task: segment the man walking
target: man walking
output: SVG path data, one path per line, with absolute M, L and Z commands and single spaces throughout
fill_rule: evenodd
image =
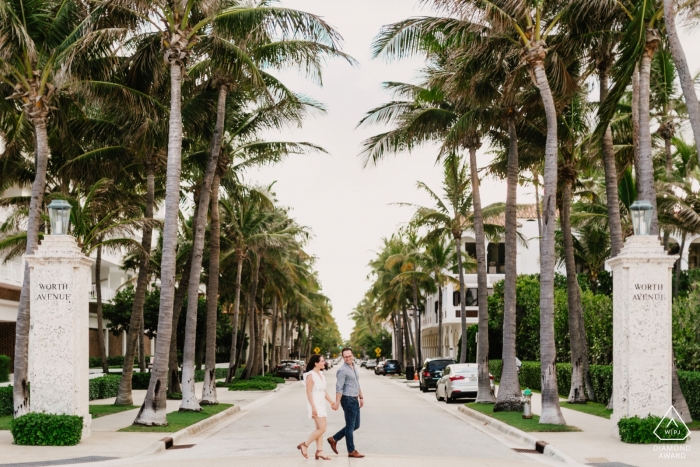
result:
M 344 362 L 338 370 L 336 374 L 337 381 L 336 386 L 336 401 L 332 409 L 337 410 L 339 406 L 342 406 L 344 412 L 346 425 L 337 433 L 333 436 L 327 439 L 333 451 L 338 454 L 337 447 L 337 443 L 345 436 L 349 458 L 361 458 L 365 457 L 356 450 L 354 443 L 354 431 L 358 430 L 360 426 L 360 410 L 363 406 L 363 397 L 359 382 L 359 376 L 358 371 L 354 362 L 354 356 L 350 348 L 343 348 L 341 354 Z

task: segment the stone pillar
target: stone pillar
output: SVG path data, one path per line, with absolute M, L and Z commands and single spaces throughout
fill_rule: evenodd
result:
M 31 412 L 83 416 L 83 437 L 90 436 L 91 416 L 89 412 L 88 365 L 89 349 L 89 295 L 91 283 L 90 266 L 94 262 L 83 254 L 72 235 L 46 235 L 34 254 L 25 257 L 30 268 L 31 292 L 30 304 L 31 308 L 29 350 L 31 397 Z
M 678 257 L 667 255 L 656 236 L 632 236 L 627 239 L 620 255 L 607 261 L 613 272 L 613 399 L 612 434 L 619 437 L 617 423 L 621 418 L 637 416 L 642 418 L 651 415 L 663 417 L 672 405 L 672 285 L 671 278 L 673 265 Z

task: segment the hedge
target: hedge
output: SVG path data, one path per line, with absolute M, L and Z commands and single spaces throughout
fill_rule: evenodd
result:
M 95 378 L 89 380 L 89 400 L 105 399 L 117 396 L 121 377 L 120 375 L 106 375 L 101 377 Z
M 11 360 L 8 356 L 4 355 L 0 355 L 0 383 L 9 382 L 9 377 L 11 364 Z
M 70 415 L 61 415 L 37 413 L 29 413 L 11 421 L 11 432 L 13 436 L 15 444 L 20 445 L 68 446 L 79 444 L 81 438 L 83 426 L 83 417 Z
M 0 416 L 4 416 L 13 415 L 14 411 L 13 398 L 13 390 L 12 386 L 6 386 L 4 387 L 0 387 Z
M 678 371 L 680 386 L 689 408 L 691 415 L 694 419 L 700 419 L 700 372 Z M 613 366 L 604 365 L 591 365 L 590 370 L 593 387 L 598 402 L 607 404 L 612 391 Z M 523 362 L 519 379 L 521 386 L 528 387 L 533 390 L 541 391 L 541 371 L 539 362 Z M 571 363 L 557 363 L 557 378 L 559 394 L 564 397 L 568 397 L 571 383 Z M 494 375 L 495 381 L 499 382 L 502 370 L 502 360 L 489 360 L 489 372 Z
M 662 421 L 661 417 L 650 415 L 644 418 L 634 417 L 619 419 L 618 424 L 620 439 L 624 442 L 638 444 L 677 443 L 684 443 L 689 430 L 683 423 L 676 425 L 680 433 L 672 435 L 673 438 L 685 438 L 682 440 L 662 440 L 653 432 Z
M 134 372 L 132 376 L 132 390 L 147 390 L 150 382 L 151 373 L 146 373 Z M 228 373 L 228 368 L 215 368 L 215 379 L 225 378 Z M 204 381 L 205 370 L 195 370 L 195 382 L 200 382 Z M 180 370 L 180 377 L 182 377 L 182 373 Z
M 108 356 L 107 359 L 108 366 L 124 366 L 124 356 Z M 102 368 L 102 362 L 101 357 L 89 357 L 89 368 Z M 145 358 L 147 365 L 150 361 L 151 357 L 147 355 Z M 134 365 L 138 365 L 138 357 L 134 357 Z

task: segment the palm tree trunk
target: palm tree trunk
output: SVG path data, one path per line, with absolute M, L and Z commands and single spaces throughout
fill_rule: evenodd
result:
M 239 327 L 241 334 L 241 339 L 240 346 L 237 350 L 236 359 L 236 365 L 234 369 L 232 378 L 234 378 L 236 373 L 238 369 L 238 364 L 240 363 L 242 354 L 245 344 L 245 333 L 247 325 L 248 315 L 247 312 L 243 314 L 243 321 Z
M 647 36 L 645 50 L 642 59 L 640 68 L 639 121 L 640 134 L 639 141 L 640 146 L 639 167 L 640 180 L 639 184 L 640 190 L 638 198 L 650 202 L 653 207 L 650 231 L 650 235 L 659 235 L 659 229 L 656 199 L 656 192 L 654 184 L 654 170 L 652 156 L 652 142 L 650 126 L 650 75 L 652 58 L 659 44 L 658 31 L 647 29 Z
M 97 247 L 95 266 L 96 299 L 96 309 L 98 332 L 98 341 L 99 347 L 103 370 L 105 374 L 109 374 L 109 369 L 107 361 L 106 349 L 105 345 L 104 330 L 102 310 L 101 278 L 102 245 L 101 245 Z
M 169 370 L 168 393 L 181 394 L 182 390 L 180 382 L 177 340 L 177 331 L 183 303 L 188 289 L 191 266 L 191 255 L 188 254 L 182 273 L 180 281 L 174 299 L 172 320 L 172 337 L 170 345 L 169 358 Z
M 30 270 L 25 261 L 24 277 L 17 314 L 15 343 L 13 397 L 14 419 L 29 413 L 30 403 L 28 385 L 28 352 L 30 317 Z M 39 227 L 46 181 L 46 174 L 49 152 L 49 147 L 46 120 L 46 111 L 42 115 L 32 118 L 36 136 L 35 157 L 36 163 L 34 180 L 32 184 L 32 189 L 27 224 L 25 255 L 33 254 L 38 245 Z
M 139 359 L 138 357 L 139 365 L 139 371 L 143 373 L 146 371 L 145 356 L 145 327 L 144 323 L 145 319 L 142 317 L 138 335 L 139 353 Z
M 516 362 L 516 296 L 517 262 L 517 194 L 518 172 L 518 147 L 516 127 L 514 117 L 508 117 L 509 142 L 509 148 L 507 168 L 507 185 L 505 223 L 505 271 L 503 333 L 502 370 L 497 400 L 493 411 L 505 411 L 522 412 L 522 406 L 520 388 Z
M 410 321 L 408 317 L 408 313 L 405 304 L 402 307 L 403 318 L 405 325 L 406 340 L 407 354 L 407 365 L 409 360 L 411 361 L 415 371 L 417 369 L 417 365 L 415 353 L 416 348 L 414 335 L 410 325 Z
M 166 191 L 162 257 L 161 262 L 161 292 L 155 357 L 149 387 L 145 400 L 133 424 L 150 426 L 157 425 L 167 425 L 166 412 L 166 388 L 171 335 L 176 266 L 176 255 L 179 205 L 182 139 L 181 91 L 183 65 L 174 59 L 170 64 L 171 88 L 171 95 L 169 125 L 168 158 L 166 177 Z
M 602 151 L 607 203 L 609 230 L 610 228 L 611 250 L 610 256 L 615 258 L 620 252 L 623 245 L 623 237 L 619 203 L 618 182 L 618 177 L 613 142 L 612 132 L 609 125 L 602 139 Z M 600 83 L 599 100 L 602 104 L 607 97 L 609 85 L 609 79 L 608 70 L 605 65 L 601 65 L 598 70 Z
M 542 231 L 542 222 L 541 205 L 539 193 L 539 175 L 537 169 L 533 167 L 532 171 L 533 177 L 534 182 L 533 182 L 535 190 L 535 199 L 536 203 L 535 203 L 538 227 L 538 234 L 540 238 L 541 243 Z
M 572 189 L 572 180 L 568 178 L 562 182 L 562 189 L 560 219 L 564 248 L 567 283 L 568 309 L 568 318 L 571 354 L 572 372 L 570 392 L 568 398 L 568 403 L 586 403 L 582 363 L 581 340 L 581 334 L 579 316 L 582 312 L 579 287 L 577 277 L 575 264 L 573 239 L 570 222 Z
M 188 288 L 188 294 L 185 339 L 183 354 L 182 401 L 179 411 L 201 411 L 195 392 L 194 361 L 195 355 L 198 299 L 206 225 L 207 214 L 210 201 L 212 184 L 217 168 L 223 130 L 227 87 L 223 85 L 219 87 L 217 111 L 217 120 L 214 134 L 212 138 L 212 147 L 203 179 L 198 211 L 193 228 L 192 263 Z
M 676 30 L 675 19 L 675 7 L 674 0 L 663 0 L 664 16 L 664 21 L 670 50 L 674 61 L 685 100 L 688 116 L 696 143 L 700 142 L 700 110 L 696 93 L 694 80 L 689 70 L 684 51 L 681 44 Z
M 438 299 L 438 336 L 437 355 L 434 357 L 443 357 L 442 353 L 443 329 L 443 284 L 439 284 Z
M 543 61 L 546 53 L 542 44 L 533 43 L 527 51 L 527 58 L 534 75 L 542 99 L 547 121 L 547 134 L 545 150 L 543 215 L 543 232 L 540 251 L 541 260 L 540 285 L 540 334 L 542 385 L 542 407 L 540 423 L 566 424 L 560 409 L 556 370 L 556 355 L 554 335 L 554 293 L 555 239 L 558 139 L 557 134 L 557 116 L 554 101 L 544 67 Z
M 412 281 L 413 309 L 414 331 L 414 338 L 415 352 L 418 366 L 416 366 L 416 372 L 421 368 L 419 368 L 423 361 L 422 354 L 422 346 L 420 328 L 420 318 L 418 308 L 418 295 L 417 282 L 414 277 Z
M 218 404 L 216 389 L 215 369 L 216 365 L 217 312 L 219 289 L 220 234 L 219 207 L 219 176 L 215 175 L 212 185 L 211 196 L 210 228 L 209 249 L 210 253 L 209 266 L 209 278 L 207 288 L 207 327 L 205 373 L 201 404 L 208 405 Z
M 681 263 L 686 240 L 686 234 L 684 231 L 681 236 L 680 255 L 676 262 L 675 279 L 673 294 L 674 299 L 678 297 L 679 291 L 679 286 L 681 275 Z
M 275 369 L 278 362 L 277 357 L 277 351 L 278 347 L 276 344 L 277 340 L 278 322 L 280 318 L 279 314 L 282 313 L 278 306 L 277 297 L 277 293 L 273 293 L 272 302 L 273 315 L 272 319 L 271 340 L 270 346 L 272 350 L 269 353 L 269 363 L 270 373 L 274 367 Z M 280 341 L 281 344 L 281 338 Z
M 638 195 L 641 191 L 640 182 L 642 178 L 640 174 L 641 167 L 640 160 L 640 116 L 639 112 L 640 98 L 640 81 L 639 64 L 636 64 L 632 79 L 632 107 L 631 111 L 632 117 L 632 124 L 633 130 L 632 134 L 633 142 L 633 153 L 635 176 L 635 183 Z
M 234 311 L 232 319 L 232 335 L 231 354 L 229 364 L 229 370 L 226 379 L 226 383 L 230 384 L 232 380 L 235 376 L 235 372 L 237 368 L 238 359 L 238 355 L 236 350 L 237 346 L 238 326 L 240 304 L 241 280 L 244 255 L 241 251 L 237 251 L 237 269 L 235 286 Z
M 476 403 L 494 403 L 495 399 L 490 386 L 490 382 L 488 356 L 489 352 L 488 329 L 488 291 L 485 244 L 485 239 L 476 156 L 477 146 L 471 145 L 469 149 L 472 192 L 474 216 L 474 228 L 476 244 L 477 268 L 478 325 L 479 338 L 477 344 L 478 362 L 478 389 Z M 460 236 L 456 241 L 458 249 L 458 261 L 460 280 L 460 297 L 462 332 L 462 346 L 460 363 L 465 363 L 467 358 L 467 343 L 465 301 L 465 288 Z
M 250 316 L 251 321 L 250 330 L 249 353 L 246 365 L 246 368 L 241 379 L 250 379 L 251 376 L 254 376 L 256 351 L 258 334 L 259 329 L 257 323 L 256 301 L 260 266 L 261 256 L 259 252 L 256 252 L 255 257 L 255 261 L 248 302 L 248 316 Z
M 147 287 L 148 283 L 150 255 L 152 240 L 152 228 L 151 224 L 145 224 L 142 230 L 141 254 L 134 298 L 127 337 L 127 343 L 125 351 L 123 368 L 117 396 L 114 405 L 133 405 L 132 390 L 133 364 L 137 341 L 143 319 L 143 312 Z M 150 221 L 153 217 L 155 189 L 155 169 L 149 160 L 146 165 L 147 177 L 147 183 L 146 204 L 144 218 Z

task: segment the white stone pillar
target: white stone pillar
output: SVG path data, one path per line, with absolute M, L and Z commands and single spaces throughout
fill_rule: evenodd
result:
M 93 261 L 82 254 L 74 238 L 68 235 L 46 235 L 34 254 L 25 257 L 30 268 L 31 292 L 30 305 L 31 309 L 29 350 L 31 394 L 31 412 L 83 416 L 83 437 L 90 436 L 91 416 L 89 412 L 88 366 L 89 348 L 89 295 L 91 282 L 90 267 Z
M 627 239 L 620 255 L 607 261 L 613 272 L 613 397 L 612 434 L 619 437 L 617 423 L 621 418 L 637 416 L 644 418 L 650 414 L 663 417 L 672 405 L 672 349 L 671 278 L 673 265 L 678 257 L 667 255 L 656 236 L 632 236 Z

